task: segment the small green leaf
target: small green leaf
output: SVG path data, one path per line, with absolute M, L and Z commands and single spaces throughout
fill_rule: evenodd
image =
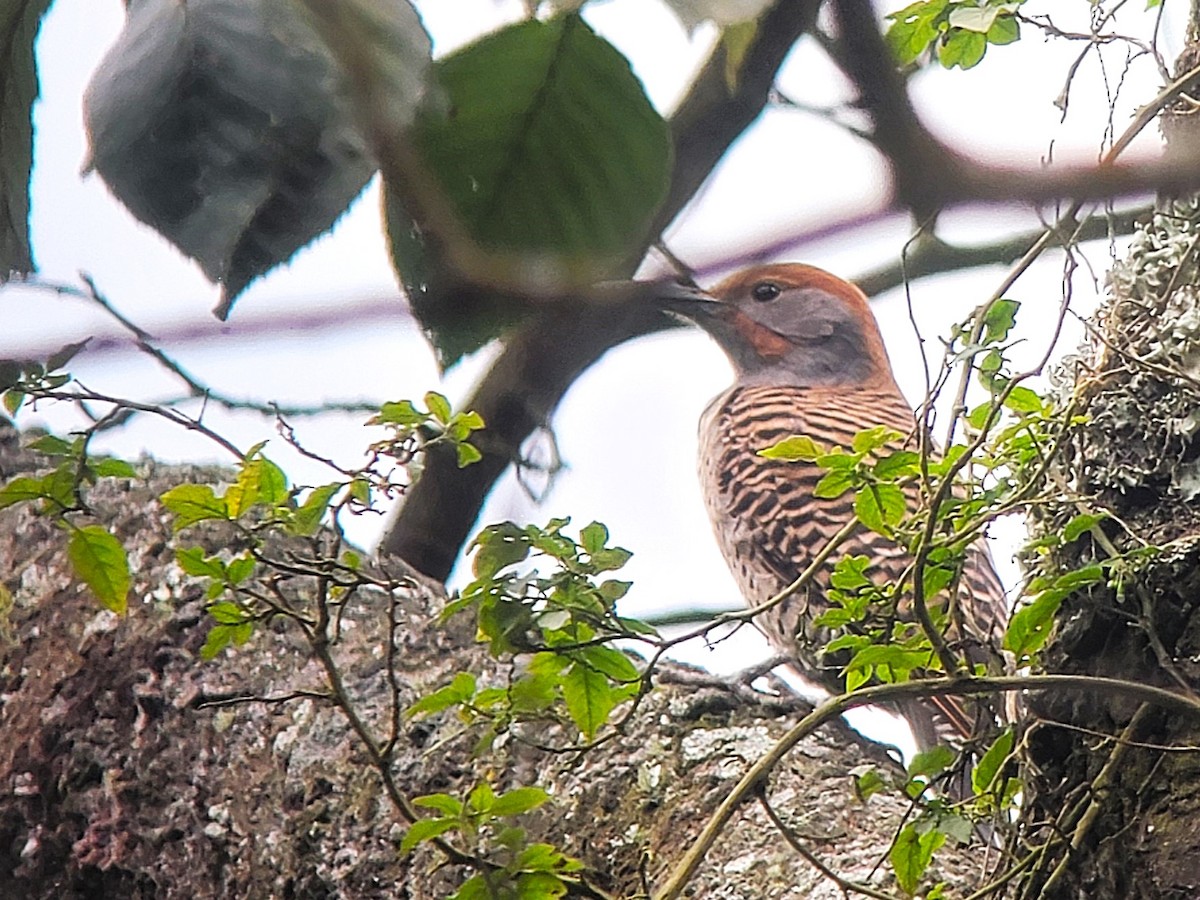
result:
M 440 812 L 449 817 L 460 817 L 463 813 L 463 803 L 451 795 L 444 793 L 437 793 L 413 798 L 412 803 L 416 806 L 423 808 L 433 809 Z
M 609 539 L 608 529 L 602 524 L 598 522 L 593 522 L 580 530 L 580 543 L 586 552 L 593 555 L 603 550 Z
M 81 441 L 69 442 L 62 438 L 54 435 L 44 435 L 27 444 L 29 449 L 51 456 L 64 457 L 73 457 L 78 455 L 78 451 L 82 449 Z
M 999 46 L 1010 44 L 1020 39 L 1020 24 L 1017 18 L 1011 15 L 999 16 L 987 33 L 987 39 L 989 43 Z
M 20 503 L 43 499 L 46 495 L 47 489 L 43 479 L 27 477 L 14 478 L 5 484 L 0 490 L 0 510 Z
M 852 470 L 838 469 L 829 472 L 818 482 L 813 491 L 813 497 L 824 499 L 832 499 L 840 496 L 855 486 L 856 479 Z
M 810 436 L 796 435 L 784 439 L 769 447 L 758 451 L 758 455 L 766 458 L 793 461 L 812 461 L 828 452 L 827 448 L 815 442 Z
M 984 34 L 963 30 L 949 32 L 938 52 L 938 58 L 943 67 L 948 69 L 957 66 L 965 70 L 973 67 L 981 61 L 986 51 L 987 39 Z
M 939 745 L 928 750 L 916 753 L 907 765 L 907 772 L 910 778 L 923 777 L 930 778 L 939 775 L 953 764 L 957 755 L 949 746 Z
M 1021 304 L 1017 301 L 1007 299 L 998 299 L 986 311 L 984 321 L 984 329 L 982 338 L 985 343 L 998 343 L 1004 341 L 1008 336 L 1015 324 L 1015 317 Z
M 896 450 L 876 462 L 872 468 L 874 475 L 881 480 L 897 480 L 904 477 L 917 475 L 920 471 L 920 454 L 914 451 L 904 450 Z
M 136 478 L 136 471 L 132 465 L 123 460 L 109 458 L 96 461 L 90 464 L 91 471 L 98 477 Z
M 288 496 L 287 478 L 278 466 L 261 455 L 251 455 L 241 463 L 237 481 L 227 491 L 224 499 L 231 518 L 239 518 L 258 505 L 276 506 L 286 500 Z
M 211 661 L 233 642 L 235 626 L 218 624 L 211 628 L 200 651 L 201 658 L 206 661 Z
M 992 791 L 1001 767 L 1008 759 L 1012 751 L 1014 743 L 1014 734 L 1011 728 L 1005 730 L 979 760 L 972 771 L 972 787 L 976 795 L 982 795 Z
M 413 403 L 408 400 L 394 402 L 386 402 L 381 406 L 379 414 L 371 418 L 371 424 L 387 425 L 388 424 L 406 427 L 415 427 L 426 423 L 430 418 L 429 414 L 417 410 Z
M 469 672 L 459 672 L 451 683 L 422 697 L 406 709 L 405 714 L 410 717 L 435 713 L 467 701 L 476 693 L 476 678 Z
M 208 485 L 185 484 L 176 486 L 160 496 L 160 502 L 175 515 L 174 528 L 176 532 L 198 522 L 215 519 L 227 520 L 230 516 L 224 499 L 216 497 L 212 487 Z
M 889 856 L 899 884 L 902 890 L 911 895 L 915 892 L 930 863 L 933 853 L 945 842 L 945 834 L 933 829 L 921 835 L 912 823 L 905 825 L 893 843 Z
M 562 679 L 561 688 L 565 704 L 573 722 L 586 739 L 590 740 L 606 722 L 617 701 L 617 697 L 606 675 L 576 662 L 567 671 Z
M 1023 386 L 1015 386 L 1009 393 L 1004 402 L 1005 407 L 1015 412 L 1025 414 L 1042 412 L 1045 408 L 1045 402 L 1034 390 Z
M 640 680 L 640 674 L 630 658 L 623 652 L 611 646 L 594 646 L 582 648 L 578 652 L 578 659 L 618 683 L 631 684 Z
M 545 790 L 535 787 L 522 787 L 504 793 L 497 797 L 490 810 L 491 814 L 495 816 L 515 816 L 539 807 L 549 800 L 550 796 Z
M 444 395 L 431 391 L 425 394 L 424 400 L 427 407 L 434 418 L 440 423 L 444 425 L 449 423 L 452 415 L 450 403 Z
M 482 875 L 477 874 L 467 880 L 460 887 L 448 900 L 491 900 L 496 896 L 495 892 L 489 885 Z
M 99 601 L 107 608 L 118 614 L 122 614 L 126 611 L 131 579 L 127 555 L 120 541 L 101 526 L 93 525 L 75 529 L 68 544 L 68 556 L 76 573 L 87 585 Z
M 873 766 L 868 765 L 857 767 L 850 772 L 854 779 L 855 792 L 860 801 L 865 801 L 871 796 L 884 790 L 887 785 L 879 770 Z
M 1054 618 L 1062 602 L 1071 593 L 1067 590 L 1048 590 L 1042 592 L 1031 602 L 1017 610 L 1010 621 L 1004 638 L 1003 646 L 1017 657 L 1018 666 L 1023 664 L 1029 657 L 1043 646 L 1049 637 Z
M 484 528 L 472 543 L 476 550 L 472 563 L 473 572 L 477 579 L 490 579 L 503 569 L 523 561 L 529 554 L 531 541 L 525 530 L 511 522 L 504 522 Z
M 401 842 L 400 849 L 401 853 L 408 853 L 422 843 L 430 840 L 456 828 L 460 827 L 460 823 L 455 819 L 438 817 L 421 819 L 411 825 Z
M 236 604 L 228 601 L 210 605 L 207 610 L 210 616 L 220 625 L 240 625 L 247 621 L 246 611 Z
M 1109 517 L 1104 514 L 1092 514 L 1085 513 L 1074 516 L 1064 527 L 1062 533 L 1062 541 L 1068 543 L 1074 541 L 1100 523 Z
M 177 562 L 186 574 L 196 577 L 205 577 L 224 580 L 226 574 L 224 565 L 219 558 L 208 556 L 202 547 L 193 547 L 189 548 L 177 548 L 176 553 Z
M 490 814 L 496 799 L 494 791 L 489 782 L 484 780 L 477 783 L 468 794 L 465 806 L 468 814 Z
M 313 489 L 309 493 L 304 502 L 296 511 L 293 517 L 290 529 L 293 533 L 304 536 L 310 536 L 315 534 L 334 496 L 343 487 L 342 483 L 333 482 Z
M 238 585 L 247 580 L 253 574 L 258 562 L 248 553 L 231 559 L 227 568 L 226 577 L 231 585 Z
M 482 453 L 476 447 L 469 443 L 459 442 L 454 445 L 456 450 L 458 468 L 464 468 L 483 459 Z

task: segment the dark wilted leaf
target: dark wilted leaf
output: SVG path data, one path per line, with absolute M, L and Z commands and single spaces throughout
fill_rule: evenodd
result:
M 224 285 L 218 314 L 224 316 L 246 285 L 328 229 L 360 191 L 376 167 L 354 122 L 351 104 L 338 67 L 297 6 L 287 0 L 142 0 L 129 6 L 126 26 L 93 77 L 84 100 L 93 164 L 115 195 L 138 217 L 196 260 L 209 278 Z

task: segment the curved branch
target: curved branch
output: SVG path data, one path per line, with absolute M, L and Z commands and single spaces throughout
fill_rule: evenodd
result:
M 664 886 L 654 894 L 654 900 L 673 900 L 678 897 L 739 806 L 751 797 L 772 771 L 799 742 L 826 722 L 854 708 L 910 697 L 952 696 L 973 696 L 1045 689 L 1071 689 L 1120 694 L 1146 702 L 1200 717 L 1200 702 L 1148 684 L 1111 678 L 1077 675 L 1040 675 L 984 678 L 941 678 L 872 686 L 830 698 L 794 726 L 750 768 L 725 798 L 671 874 Z

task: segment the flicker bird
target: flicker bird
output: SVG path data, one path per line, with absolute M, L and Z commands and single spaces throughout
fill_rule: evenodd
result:
M 894 446 L 914 443 L 914 413 L 897 386 L 877 322 L 859 288 L 817 268 L 796 264 L 758 266 L 730 277 L 707 294 L 687 288 L 663 291 L 662 306 L 701 325 L 727 353 L 735 372 L 734 384 L 710 403 L 699 422 L 700 474 L 705 501 L 720 547 L 748 606 L 760 605 L 794 582 L 826 544 L 855 517 L 853 490 L 831 499 L 814 496 L 814 488 L 827 471 L 815 463 L 766 458 L 758 452 L 792 435 L 805 435 L 826 446 L 850 447 L 857 432 L 882 425 L 904 436 Z M 755 618 L 772 647 L 796 661 L 803 676 L 830 691 L 841 692 L 845 655 L 824 656 L 821 651 L 838 632 L 815 625 L 815 619 L 830 606 L 827 596 L 833 564 L 846 555 L 865 555 L 871 561 L 866 573 L 876 584 L 896 584 L 912 560 L 906 547 L 861 526 L 840 547 L 806 588 Z M 946 639 L 953 651 L 996 672 L 1007 611 L 1003 590 L 983 544 L 971 548 L 957 583 L 957 594 Z M 927 749 L 950 737 L 969 738 L 977 710 L 949 698 L 922 698 L 897 706 L 914 731 L 919 749 Z M 910 510 L 920 502 L 915 484 L 905 488 Z M 911 601 L 900 597 L 897 619 L 911 615 Z

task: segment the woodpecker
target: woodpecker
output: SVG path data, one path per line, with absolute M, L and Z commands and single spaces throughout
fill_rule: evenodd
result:
M 880 452 L 912 443 L 916 425 L 913 410 L 897 386 L 879 327 L 863 293 L 857 287 L 815 267 L 798 264 L 758 266 L 734 275 L 707 292 L 681 286 L 660 291 L 661 307 L 698 323 L 728 355 L 735 372 L 734 384 L 712 401 L 701 416 L 699 466 L 704 498 L 719 546 L 748 606 L 759 606 L 793 583 L 831 539 L 855 518 L 853 490 L 832 498 L 816 496 L 813 490 L 827 471 L 814 462 L 765 458 L 759 452 L 792 435 L 805 435 L 827 447 L 851 447 L 855 434 L 880 425 L 902 435 Z M 804 589 L 756 617 L 756 623 L 774 649 L 795 661 L 803 677 L 833 692 L 841 692 L 846 655 L 821 652 L 840 632 L 815 623 L 828 608 L 832 566 L 844 556 L 863 555 L 870 560 L 865 573 L 876 585 L 899 584 L 912 560 L 907 547 L 860 525 Z M 1004 593 L 984 544 L 971 546 L 959 577 L 933 605 L 949 611 L 946 644 L 973 666 L 981 663 L 994 674 L 1004 667 L 998 650 L 1008 616 Z M 975 731 L 975 717 L 996 714 L 952 698 L 921 698 L 896 705 L 911 727 L 920 751 L 946 740 L 959 745 Z M 900 597 L 895 617 L 902 622 L 911 615 L 911 598 Z M 920 502 L 917 484 L 904 489 L 910 511 Z

